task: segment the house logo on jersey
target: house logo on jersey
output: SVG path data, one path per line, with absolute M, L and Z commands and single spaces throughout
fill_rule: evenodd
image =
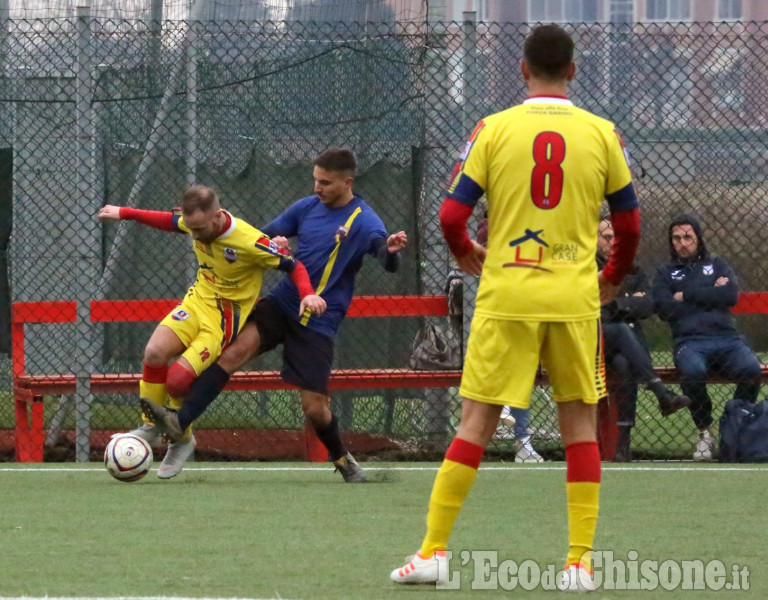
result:
M 227 262 L 231 264 L 237 261 L 238 257 L 237 252 L 235 249 L 229 247 L 225 247 L 224 252 L 224 257 Z
M 337 230 L 335 236 L 335 240 L 337 244 L 342 242 L 347 236 L 350 230 L 349 226 L 341 225 Z
M 515 258 L 513 262 L 504 263 L 502 267 L 514 267 L 534 269 L 552 273 L 550 269 L 541 266 L 543 258 L 543 248 L 549 248 L 549 244 L 539 236 L 545 231 L 542 229 L 535 231 L 526 228 L 523 236 L 509 242 L 509 246 L 515 248 Z
M 178 321 L 183 321 L 189 318 L 190 315 L 185 310 L 181 309 L 176 309 L 171 315 L 172 319 Z
M 703 266 L 702 271 L 703 275 L 708 276 L 713 275 L 714 273 L 714 267 L 712 264 L 708 264 Z

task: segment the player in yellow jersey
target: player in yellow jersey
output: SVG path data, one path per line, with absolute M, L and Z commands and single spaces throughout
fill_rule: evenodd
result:
M 326 307 L 325 300 L 315 294 L 304 266 L 292 257 L 289 250 L 279 247 L 262 232 L 222 209 L 215 191 L 205 186 L 194 185 L 183 194 L 180 213 L 142 210 L 106 205 L 100 209 L 99 218 L 103 220 L 131 219 L 163 230 L 190 234 L 198 264 L 197 278 L 182 301 L 157 327 L 148 341 L 144 353 L 140 395 L 163 405 L 170 395 L 170 405 L 178 409 L 192 383 L 201 372 L 216 361 L 225 347 L 233 342 L 258 298 L 265 269 L 272 268 L 289 272 L 301 295 L 301 311 L 308 310 L 314 314 L 322 314 Z M 182 439 L 170 445 L 158 472 L 158 477 L 166 479 L 177 475 L 195 448 L 195 440 L 189 427 Z M 157 441 L 160 433 L 146 419 L 144 424 L 132 432 L 151 442 Z
M 504 404 L 527 409 L 539 361 L 549 375 L 558 412 L 567 465 L 568 551 L 558 585 L 561 589 L 579 591 L 594 589 L 590 556 L 597 521 L 600 478 L 600 459 L 596 437 L 596 404 L 605 393 L 599 306 L 612 300 L 623 277 L 632 264 L 639 239 L 638 204 L 622 142 L 612 123 L 574 106 L 567 96 L 567 86 L 576 73 L 571 37 L 557 25 L 536 26 L 525 42 L 521 70 L 530 94 L 524 103 L 483 119 L 472 134 L 453 175 L 440 214 L 444 236 L 461 269 L 471 275 L 481 275 L 460 391 L 463 398 L 461 423 L 436 478 L 430 499 L 426 535 L 419 551 L 409 563 L 391 573 L 393 582 L 446 584 L 448 575 L 447 542 L 457 515 L 473 483 L 486 446 L 495 431 Z M 598 274 L 595 261 L 600 206 L 605 198 L 609 204 L 616 241 L 608 264 Z M 473 208 L 484 193 L 488 199 L 488 251 L 468 237 L 467 224 Z

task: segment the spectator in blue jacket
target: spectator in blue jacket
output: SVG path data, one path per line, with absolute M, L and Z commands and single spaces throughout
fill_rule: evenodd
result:
M 681 389 L 692 401 L 690 408 L 693 421 L 698 429 L 699 437 L 693 456 L 694 461 L 708 461 L 712 459 L 714 440 L 710 428 L 712 421 L 712 403 L 706 388 L 707 375 L 714 369 L 736 382 L 735 397 L 753 402 L 757 400 L 760 386 L 761 364 L 735 328 L 731 309 L 738 301 L 738 284 L 734 272 L 725 260 L 713 256 L 707 251 L 699 221 L 691 214 L 681 214 L 671 222 L 668 232 L 672 260 L 657 270 L 653 285 L 654 306 L 659 316 L 670 325 L 674 343 L 674 361 L 681 377 Z

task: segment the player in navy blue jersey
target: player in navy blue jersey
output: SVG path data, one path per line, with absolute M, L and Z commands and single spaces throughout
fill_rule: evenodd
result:
M 283 344 L 282 379 L 300 389 L 303 411 L 328 451 L 331 460 L 347 482 L 362 482 L 367 479 L 364 472 L 344 446 L 340 437 L 337 418 L 331 413 L 328 391 L 336 333 L 352 299 L 356 275 L 366 254 L 376 257 L 387 271 L 395 272 L 399 266 L 400 252 L 407 244 L 407 235 L 402 231 L 388 236 L 382 221 L 362 197 L 353 192 L 352 187 L 357 166 L 354 152 L 340 148 L 329 148 L 314 160 L 314 194 L 299 200 L 261 230 L 275 241 L 288 242 L 280 238 L 297 237 L 295 257 L 305 265 L 316 294 L 326 300 L 327 308 L 322 315 L 300 313 L 300 300 L 297 288 L 290 280 L 283 278 L 269 294 L 257 303 L 235 342 L 226 349 L 216 363 L 204 371 L 193 384 L 181 408 L 176 412 L 141 398 L 143 412 L 172 441 L 205 410 L 225 386 L 230 376 L 251 358 Z

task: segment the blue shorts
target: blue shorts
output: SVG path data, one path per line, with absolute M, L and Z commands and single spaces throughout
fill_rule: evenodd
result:
M 327 395 L 334 352 L 334 340 L 309 329 L 300 323 L 297 317 L 293 319 L 285 315 L 270 298 L 266 297 L 259 300 L 247 319 L 255 323 L 261 339 L 258 354 L 264 353 L 283 343 L 283 363 L 281 374 L 283 380 L 302 389 Z

